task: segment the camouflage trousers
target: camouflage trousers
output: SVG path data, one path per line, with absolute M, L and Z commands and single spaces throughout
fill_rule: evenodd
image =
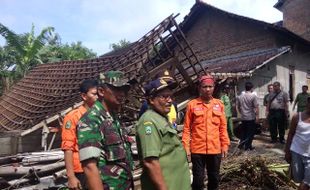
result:
M 116 165 L 109 167 L 109 165 L 108 165 L 102 169 L 101 172 L 102 172 L 101 175 L 103 179 L 104 190 L 130 190 L 134 189 L 133 179 L 131 171 L 126 170 L 123 168 Z

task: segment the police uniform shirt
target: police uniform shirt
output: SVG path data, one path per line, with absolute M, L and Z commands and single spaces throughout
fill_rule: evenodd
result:
M 269 98 L 270 105 L 270 109 L 285 109 L 285 105 L 287 101 L 288 103 L 288 94 L 285 92 L 281 91 L 277 96 L 275 92 L 271 93 L 268 98 Z M 273 98 L 275 95 L 276 97 L 272 102 L 270 102 Z

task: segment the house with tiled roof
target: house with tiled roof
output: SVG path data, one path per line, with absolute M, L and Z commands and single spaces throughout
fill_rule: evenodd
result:
M 283 27 L 276 24 L 272 24 L 242 16 L 224 11 L 205 3 L 198 1 L 191 9 L 190 13 L 186 16 L 180 26 L 188 41 L 200 60 L 200 62 L 208 72 L 220 79 L 220 82 L 225 83 L 225 80 L 233 86 L 236 86 L 235 91 L 235 95 L 244 90 L 244 85 L 245 81 L 252 81 L 255 86 L 255 90 L 260 100 L 261 104 L 264 96 L 267 92 L 267 85 L 273 82 L 278 81 L 283 85 L 283 90 L 289 93 L 291 100 L 300 92 L 302 85 L 310 85 L 310 42 L 306 39 Z M 265 117 L 264 109 L 261 109 L 260 117 Z M 310 9 L 308 1 L 307 5 L 306 12 Z
M 184 19 L 182 23 L 178 24 L 174 21 L 175 16 L 171 15 L 138 40 L 126 48 L 105 54 L 96 59 L 51 63 L 38 66 L 32 70 L 7 93 L 0 98 L 0 142 L 3 146 L 0 151 L 0 155 L 36 150 L 42 147 L 46 150 L 59 147 L 59 144 L 52 142 L 59 142 L 59 134 L 56 129 L 60 127 L 63 116 L 69 111 L 77 106 L 80 100 L 78 93 L 78 86 L 83 79 L 97 78 L 100 72 L 110 70 L 122 70 L 128 78 L 137 82 L 133 87 L 131 93 L 132 101 L 139 102 L 143 96 L 141 88 L 146 82 L 160 72 L 167 69 L 180 84 L 175 93 L 178 103 L 195 96 L 195 84 L 199 75 L 208 71 L 216 77 L 220 85 L 227 83 L 232 84 L 235 96 L 243 90 L 244 82 L 249 80 L 253 82 L 260 101 L 266 93 L 267 85 L 278 80 L 286 91 L 290 93 L 291 101 L 300 90 L 302 85 L 306 84 L 310 85 L 309 79 L 310 75 L 310 43 L 307 38 L 294 30 L 285 28 L 286 22 L 291 20 L 294 16 L 277 23 L 272 24 L 227 12 L 197 0 L 196 4 L 192 7 L 190 12 Z M 279 0 L 275 7 L 282 10 L 284 14 L 291 5 L 289 0 Z M 126 104 L 127 113 L 133 114 L 137 108 L 133 105 Z M 304 11 L 310 10 L 308 0 L 300 0 L 297 2 L 304 2 Z M 262 111 L 259 116 L 265 117 Z M 299 7 L 295 5 L 291 7 Z

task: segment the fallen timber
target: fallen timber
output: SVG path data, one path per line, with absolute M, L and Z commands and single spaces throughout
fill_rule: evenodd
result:
M 297 187 L 297 184 L 293 183 L 288 177 L 287 170 L 288 172 L 288 164 L 277 163 L 262 156 L 255 156 L 253 157 L 233 155 L 234 150 L 231 150 L 231 156 L 222 163 L 221 172 L 220 171 L 221 177 L 220 189 L 228 189 L 233 186 L 235 190 L 248 189 L 260 189 L 258 188 L 267 189 L 293 189 Z M 0 186 L 6 189 L 46 189 L 65 188 L 67 181 L 66 172 L 64 166 L 60 164 L 61 167 L 56 166 L 54 160 L 50 164 L 44 165 L 49 167 L 50 169 L 52 164 L 55 171 L 48 173 L 43 167 L 37 166 L 31 167 L 36 169 L 25 170 L 22 176 L 14 175 L 10 176 L 1 174 L 2 178 L 0 181 Z M 136 189 L 140 189 L 140 177 L 143 170 L 136 159 L 135 164 L 135 169 L 133 173 L 134 182 Z M 17 163 L 15 162 L 13 167 L 17 168 L 24 167 L 21 162 Z M 4 167 L 0 166 L 0 170 L 10 172 Z M 37 154 L 43 155 L 44 151 Z M 62 162 L 60 159 L 56 164 Z M 136 158 L 136 154 L 132 156 Z M 207 184 L 207 178 L 205 182 Z M 191 169 L 191 162 L 190 167 Z
M 63 153 L 63 151 L 59 150 L 53 150 L 49 151 L 39 152 L 34 152 L 20 153 L 13 156 L 8 156 L 0 157 L 0 165 L 10 164 L 16 162 L 20 162 L 24 165 L 30 164 L 33 162 L 39 163 L 42 162 L 49 161 L 60 160 L 64 158 Z
M 54 153 L 48 152 L 35 152 L 31 153 L 19 154 L 14 156 L 10 156 L 11 163 L 7 163 L 4 165 L 0 165 L 0 187 L 6 189 L 33 189 L 52 189 L 56 187 L 60 188 L 62 187 L 66 187 L 67 183 L 67 179 L 65 167 L 63 159 L 63 151 L 51 151 Z M 23 162 L 23 159 L 32 160 L 38 160 L 38 155 L 45 157 L 51 156 L 51 154 L 54 158 L 48 161 L 44 160 L 46 164 L 45 165 L 41 165 L 36 162 L 32 162 L 33 165 L 29 166 L 29 162 Z M 135 184 L 139 185 L 139 181 L 142 170 L 137 161 L 135 161 L 136 168 L 133 173 Z M 60 159 L 55 161 L 55 155 L 57 155 Z M 135 157 L 137 155 L 132 155 Z
M 61 170 L 57 172 L 53 173 L 53 175 L 48 176 L 40 178 L 40 182 L 41 180 L 42 179 L 51 179 L 56 180 L 62 177 L 65 177 L 66 175 L 66 170 L 64 169 L 62 170 Z M 23 178 L 25 179 L 18 179 L 12 180 L 8 182 L 11 186 L 20 186 L 22 184 L 26 183 L 30 183 L 30 180 L 32 179 L 27 179 Z
M 56 170 L 60 168 L 63 168 L 65 165 L 64 161 L 54 163 L 45 165 L 27 166 L 29 167 L 21 166 L 17 166 L 19 167 L 13 166 L 5 166 L 0 168 L 0 175 L 4 177 L 7 176 L 14 177 L 12 176 L 17 176 L 30 175 L 36 173 L 34 174 L 39 175 L 42 173 L 48 173 L 48 172 Z
M 56 185 L 56 181 L 62 178 L 65 183 L 66 179 L 65 165 L 63 160 L 64 156 L 62 151 L 56 150 L 48 152 L 35 152 L 18 154 L 14 156 L 6 157 L 6 161 L 5 164 L 0 165 L 0 176 L 4 179 L 0 182 L 0 186 L 6 189 L 17 189 L 21 187 L 27 188 L 35 184 L 41 184 L 42 189 L 49 187 L 50 185 L 54 186 Z M 44 186 L 42 186 L 42 182 L 48 183 Z M 36 189 L 35 187 L 31 189 Z

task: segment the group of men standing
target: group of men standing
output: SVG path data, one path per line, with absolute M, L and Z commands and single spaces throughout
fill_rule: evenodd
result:
M 278 143 L 285 144 L 285 131 L 287 127 L 289 114 L 288 105 L 289 98 L 287 93 L 281 90 L 281 86 L 279 82 L 275 82 L 268 85 L 268 94 L 264 98 L 263 102 L 266 107 L 266 116 L 271 138 L 271 143 Z M 252 141 L 254 137 L 258 120 L 258 104 L 257 95 L 252 92 L 253 84 L 250 82 L 245 82 L 245 92 L 237 97 L 237 108 L 241 114 L 242 124 L 242 131 L 241 140 L 238 147 L 249 151 L 255 148 L 252 145 Z M 297 103 L 298 107 L 297 112 L 299 112 L 304 110 L 306 106 L 308 94 L 307 92 L 308 88 L 307 86 L 302 86 L 302 93 L 299 93 L 296 98 L 294 104 L 293 111 Z
M 62 148 L 65 153 L 65 160 L 68 179 L 68 188 L 73 189 L 133 189 L 133 183 L 132 171 L 133 167 L 133 161 L 130 146 L 130 139 L 118 118 L 118 113 L 121 105 L 124 104 L 125 98 L 130 86 L 128 82 L 124 77 L 122 72 L 115 71 L 111 71 L 100 75 L 99 83 L 97 80 L 84 80 L 80 86 L 80 93 L 83 100 L 83 105 L 67 114 L 64 120 L 62 130 Z
M 197 190 L 204 189 L 205 169 L 207 173 L 209 190 L 218 189 L 220 177 L 219 172 L 222 158 L 227 157 L 230 141 L 234 141 L 232 129 L 230 104 L 227 91 L 222 97 L 222 101 L 213 97 L 215 82 L 211 75 L 200 76 L 198 83 L 199 97 L 192 100 L 188 103 L 184 122 L 183 136 L 179 138 L 175 125 L 176 111 L 172 112 L 173 104 L 173 90 L 178 84 L 169 76 L 159 77 L 147 84 L 144 89 L 146 97 L 145 105 L 147 109 L 142 112 L 136 127 L 136 140 L 140 162 L 143 168 L 141 179 L 141 189 L 180 190 L 192 189 Z M 78 108 L 72 111 L 64 118 L 62 130 L 62 147 L 64 151 L 68 182 L 68 188 L 73 189 L 111 189 L 128 190 L 134 188 L 132 172 L 134 167 L 131 151 L 131 140 L 119 118 L 119 112 L 131 87 L 121 71 L 111 71 L 100 75 L 100 80 L 84 80 L 80 86 L 80 93 L 84 103 Z M 269 121 L 272 142 L 277 142 L 279 133 L 279 142 L 284 144 L 285 122 L 288 112 L 288 94 L 280 90 L 280 83 L 276 82 L 268 87 L 270 93 L 264 98 Z M 255 132 L 255 126 L 258 120 L 258 108 L 257 97 L 253 92 L 253 84 L 246 81 L 244 93 L 237 97 L 237 108 L 241 114 L 243 133 L 238 147 L 248 151 L 254 149 L 252 142 Z M 298 110 L 302 109 L 303 94 L 299 94 L 293 107 L 298 103 Z M 191 184 L 189 162 L 192 162 L 192 171 L 193 179 Z M 303 91 L 307 91 L 303 86 Z
M 272 84 L 268 85 L 268 94 L 264 98 L 264 104 L 266 107 L 266 114 L 269 126 L 270 133 L 271 137 L 271 143 L 275 143 L 280 142 L 281 144 L 285 144 L 285 131 L 288 126 L 289 110 L 288 106 L 289 98 L 288 93 L 281 90 L 281 86 L 279 82 L 275 82 Z M 294 101 L 293 108 L 294 111 L 297 104 L 297 112 L 303 112 L 306 108 L 307 103 L 307 99 L 310 94 L 308 92 L 308 86 L 304 85 L 302 87 L 302 92 L 297 95 Z
M 219 181 L 219 170 L 222 157 L 226 157 L 230 143 L 228 135 L 224 106 L 220 100 L 213 98 L 214 82 L 212 76 L 206 75 L 199 79 L 199 97 L 189 102 L 186 113 L 182 140 L 178 135 L 174 123 L 169 121 L 168 114 L 171 110 L 173 91 L 177 84 L 172 77 L 159 77 L 145 86 L 145 91 L 148 108 L 141 116 L 136 127 L 136 139 L 139 157 L 143 170 L 141 177 L 141 189 L 168 189 L 173 190 L 204 189 L 204 173 L 207 168 L 208 182 L 208 189 L 218 189 Z M 72 111 L 65 117 L 62 132 L 62 148 L 65 153 L 65 159 L 68 178 L 68 188 L 73 189 L 134 189 L 132 171 L 133 173 L 133 161 L 130 148 L 131 140 L 119 119 L 118 115 L 121 105 L 123 105 L 130 87 L 122 72 L 112 71 L 100 75 L 99 83 L 92 80 L 86 80 L 81 85 L 80 91 L 84 104 L 80 107 Z M 189 164 L 191 160 L 193 165 L 193 183 L 191 183 Z M 83 171 L 87 179 L 83 178 Z

